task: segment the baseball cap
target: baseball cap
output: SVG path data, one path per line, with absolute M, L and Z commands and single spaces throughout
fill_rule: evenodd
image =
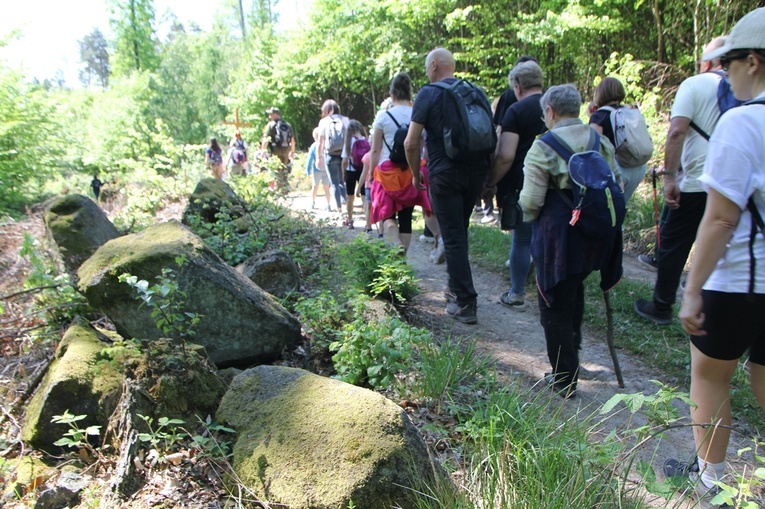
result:
M 765 49 L 765 7 L 761 7 L 750 12 L 740 19 L 736 24 L 728 36 L 723 46 L 704 55 L 701 60 L 707 61 L 719 58 L 732 50 L 740 49 Z
M 279 114 L 281 114 L 280 109 L 276 107 L 272 107 L 268 109 L 267 108 L 266 112 L 268 115 L 276 113 Z

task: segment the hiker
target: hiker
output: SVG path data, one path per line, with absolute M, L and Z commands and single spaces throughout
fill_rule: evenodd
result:
M 247 145 L 242 138 L 241 132 L 237 130 L 235 133 L 235 138 L 231 140 L 227 155 L 226 166 L 229 170 L 229 176 L 244 176 L 246 173 L 246 168 L 248 161 Z
M 726 468 L 726 453 L 731 431 L 730 382 L 742 355 L 749 351 L 748 370 L 753 391 L 760 406 L 765 407 L 765 306 L 765 271 L 761 262 L 765 257 L 765 241 L 762 218 L 765 207 L 765 8 L 758 8 L 744 16 L 734 27 L 723 46 L 706 54 L 703 60 L 719 62 L 728 75 L 736 99 L 746 101 L 754 98 L 757 103 L 734 108 L 724 113 L 711 137 L 700 182 L 707 192 L 706 208 L 698 231 L 696 254 L 687 281 L 679 317 L 685 331 L 691 335 L 691 375 L 690 396 L 695 405 L 691 407 L 695 452 L 698 456 L 696 464 L 684 465 L 672 458 L 665 463 L 665 474 L 689 476 L 695 483 L 695 492 L 702 507 L 713 507 L 709 500 L 723 490 L 714 482 L 722 481 Z
M 589 123 L 600 134 L 605 135 L 616 149 L 617 145 L 612 118 L 612 111 L 622 108 L 622 104 L 627 96 L 622 84 L 618 79 L 611 77 L 605 77 L 595 89 L 593 102 L 596 109 L 590 116 Z M 628 167 L 620 166 L 624 188 L 625 201 L 628 202 L 636 189 L 645 176 L 647 169 L 647 164 L 634 167 Z
M 282 118 L 280 109 L 276 107 L 272 107 L 265 111 L 269 117 L 269 121 L 264 128 L 261 149 L 264 153 L 267 149 L 271 156 L 275 156 L 281 163 L 277 168 L 276 177 L 276 189 L 281 192 L 287 192 L 289 187 L 288 177 L 291 172 L 291 163 L 295 153 L 295 140 L 291 125 Z
M 450 87 L 468 83 L 457 80 L 454 76 L 455 62 L 453 55 L 445 48 L 436 48 L 428 54 L 425 61 L 426 73 L 430 84 L 419 91 L 413 105 L 411 121 L 405 143 L 407 161 L 413 172 L 413 186 L 423 188 L 419 165 L 421 155 L 420 142 L 423 130 L 427 131 L 426 145 L 427 149 L 430 186 L 430 196 L 443 239 L 448 277 L 448 284 L 445 294 L 447 300 L 446 315 L 466 324 L 477 324 L 477 293 L 474 287 L 468 254 L 468 229 L 475 204 L 488 173 L 490 152 L 484 156 L 484 143 L 488 143 L 493 153 L 497 137 L 491 119 L 491 107 L 482 90 L 473 86 L 473 96 L 486 104 L 472 103 L 473 111 L 480 112 L 485 108 L 488 115 L 487 123 L 491 131 L 479 136 L 482 145 L 474 151 L 475 156 L 458 159 L 454 147 L 444 134 L 444 127 L 455 111 L 453 107 L 445 108 L 442 100 L 451 99 Z M 486 126 L 482 124 L 472 126 L 477 128 Z M 449 157 L 450 151 L 455 157 Z
M 355 199 L 357 184 L 361 187 L 365 184 L 359 180 L 363 169 L 363 156 L 370 150 L 370 146 L 366 131 L 363 125 L 358 120 L 350 120 L 346 131 L 343 149 L 341 156 L 341 167 L 343 172 L 347 195 L 346 208 L 347 219 L 342 224 L 350 229 L 354 229 L 353 218 L 353 208 Z
M 413 185 L 415 171 L 409 167 L 402 138 L 406 137 L 406 126 L 410 123 L 412 108 L 412 94 L 411 79 L 407 73 L 398 73 L 391 82 L 390 87 L 391 106 L 387 109 L 379 111 L 373 123 L 373 130 L 370 165 L 374 172 L 371 193 L 372 201 L 370 222 L 374 223 L 382 221 L 385 235 L 390 242 L 405 254 L 410 246 L 412 234 L 412 216 L 415 205 L 422 206 L 428 227 L 435 233 L 436 243 L 439 243 L 440 231 L 432 209 L 427 189 L 427 169 L 421 169 L 420 147 L 418 142 L 417 173 L 425 172 L 424 184 L 419 187 Z
M 501 134 L 493 166 L 487 181 L 490 194 L 496 194 L 503 213 L 516 206 L 520 191 L 523 186 L 523 166 L 525 157 L 536 136 L 546 130 L 542 117 L 540 102 L 542 94 L 543 71 L 535 61 L 526 61 L 513 67 L 509 74 L 508 80 L 518 100 L 507 109 L 501 124 Z M 523 222 L 521 217 L 515 224 L 499 224 L 503 230 L 513 230 L 510 254 L 510 265 L 511 287 L 499 297 L 500 304 L 515 310 L 522 311 L 525 306 L 525 286 L 530 267 L 531 224 Z
M 665 222 L 660 229 L 660 245 L 657 255 L 657 276 L 652 300 L 638 299 L 634 305 L 635 313 L 659 325 L 669 325 L 672 321 L 672 310 L 683 270 L 695 239 L 697 230 L 706 205 L 707 195 L 699 182 L 708 149 L 708 142 L 702 133 L 712 133 L 720 116 L 720 109 L 717 102 L 718 87 L 722 77 L 715 72 L 721 70 L 720 59 L 703 60 L 699 65 L 700 73 L 683 81 L 677 91 L 671 113 L 670 124 L 665 149 L 664 167 L 659 173 L 663 175 L 665 204 L 670 209 Z M 717 37 L 704 48 L 705 55 L 723 46 L 726 37 Z M 682 178 L 678 185 L 678 176 L 682 167 Z
M 323 187 L 327 203 L 326 208 L 327 212 L 331 210 L 331 204 L 329 188 L 329 178 L 327 172 L 322 169 L 318 166 L 318 158 L 317 156 L 319 133 L 318 127 L 313 129 L 312 133 L 314 141 L 309 149 L 306 166 L 306 173 L 312 177 L 313 185 L 312 191 L 311 210 L 316 209 L 316 198 L 320 187 Z
M 321 119 L 318 126 L 319 130 L 319 146 L 317 150 L 318 166 L 325 169 L 329 177 L 332 193 L 335 199 L 337 213 L 343 214 L 342 205 L 347 199 L 347 194 L 343 179 L 341 163 L 342 150 L 348 121 L 347 117 L 342 116 L 339 105 L 333 99 L 328 99 L 323 104 L 321 110 Z
M 615 223 L 610 231 L 599 236 L 589 234 L 579 227 L 570 225 L 573 216 L 571 203 L 574 198 L 567 161 L 554 150 L 545 137 L 555 135 L 575 153 L 596 149 L 602 156 L 601 160 L 615 184 L 619 182 L 619 172 L 612 145 L 579 119 L 582 104 L 580 95 L 572 84 L 552 86 L 540 99 L 545 126 L 551 131 L 543 137 L 534 141 L 525 158 L 523 187 L 520 194 L 520 203 L 525 221 L 532 221 L 531 253 L 535 264 L 537 275 L 540 322 L 544 330 L 548 356 L 553 372 L 545 374 L 545 380 L 556 393 L 565 398 L 575 397 L 579 370 L 579 352 L 582 340 L 581 327 L 584 309 L 584 281 L 592 271 L 601 270 L 601 287 L 605 292 L 618 282 L 622 274 L 622 252 L 621 223 Z M 582 216 L 588 212 L 582 208 Z
M 103 182 L 99 181 L 98 174 L 94 174 L 90 185 L 93 191 L 95 198 L 96 201 L 99 201 L 100 193 Z
M 205 151 L 205 165 L 210 168 L 215 178 L 223 179 L 223 161 L 222 150 L 215 137 L 211 137 L 209 141 L 209 146 Z

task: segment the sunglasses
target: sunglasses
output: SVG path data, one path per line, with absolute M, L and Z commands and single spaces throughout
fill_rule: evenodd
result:
M 726 73 L 729 68 L 731 62 L 737 60 L 742 60 L 746 59 L 749 55 L 749 53 L 740 53 L 738 54 L 733 54 L 725 55 L 721 56 L 719 60 L 722 68 Z

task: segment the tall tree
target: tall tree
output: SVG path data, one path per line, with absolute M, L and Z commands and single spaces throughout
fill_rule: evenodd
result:
M 160 60 L 157 50 L 157 41 L 154 27 L 155 21 L 155 13 L 153 0 L 110 0 L 111 16 L 110 23 L 116 38 L 113 70 L 116 75 L 125 75 L 135 71 L 151 71 L 157 68 Z
M 102 33 L 98 28 L 94 28 L 92 32 L 79 41 L 81 69 L 79 71 L 79 78 L 84 87 L 88 87 L 94 82 L 103 88 L 107 88 L 110 71 L 108 44 Z

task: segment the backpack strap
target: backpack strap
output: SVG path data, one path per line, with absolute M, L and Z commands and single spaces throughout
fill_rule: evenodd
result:
M 397 128 L 402 128 L 400 124 L 390 112 L 390 110 L 386 110 L 386 114 L 392 119 L 395 124 Z M 392 148 L 387 142 L 385 139 L 384 133 L 382 137 L 384 143 L 388 149 L 389 152 L 392 152 Z
M 754 203 L 753 195 L 748 199 L 747 208 L 750 213 L 752 218 L 751 223 L 751 229 L 749 243 L 750 269 L 749 294 L 750 296 L 754 294 L 755 273 L 756 263 L 754 253 L 755 238 L 758 230 L 765 235 L 765 223 Z
M 568 165 L 574 152 L 567 143 L 551 130 L 548 130 L 545 134 L 540 137 L 540 140 L 549 145 Z M 590 128 L 590 138 L 586 150 L 591 151 L 599 148 L 600 140 L 600 135 L 592 128 Z M 564 202 L 573 209 L 576 208 L 573 202 L 557 187 L 554 188 Z

